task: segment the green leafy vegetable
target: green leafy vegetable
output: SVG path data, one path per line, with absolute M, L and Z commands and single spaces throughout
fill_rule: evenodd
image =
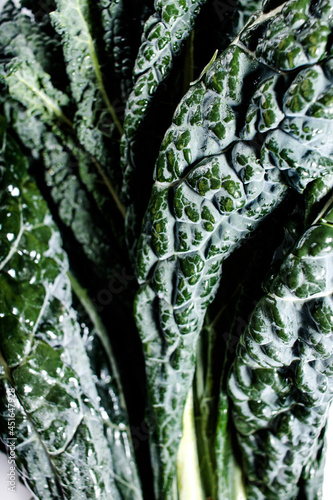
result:
M 114 188 L 108 179 L 108 175 L 117 181 L 119 174 L 116 169 L 110 169 L 110 165 L 118 158 L 114 149 L 107 148 L 106 141 L 115 140 L 115 134 L 122 135 L 123 129 L 107 90 L 103 76 L 97 47 L 93 37 L 93 33 L 91 25 L 92 7 L 88 1 L 76 0 L 66 2 L 61 0 L 56 2 L 57 10 L 51 14 L 58 33 L 62 36 L 63 42 L 64 57 L 67 64 L 67 71 L 71 86 L 72 95 L 77 105 L 77 110 L 74 117 L 74 125 L 76 129 L 78 139 L 86 150 L 95 158 L 99 172 L 102 176 L 123 215 L 124 211 Z
M 64 46 L 64 53 L 73 96 L 79 107 L 76 119 L 79 129 L 77 135 L 81 136 L 80 131 L 82 127 L 82 140 L 84 145 L 88 145 L 87 149 L 95 155 L 99 153 L 95 143 L 100 141 L 100 134 L 97 127 L 94 135 L 90 138 L 87 131 L 94 132 L 96 125 L 94 107 L 103 119 L 103 113 L 108 112 L 121 135 L 122 128 L 105 88 L 96 46 L 94 42 L 90 26 L 90 15 L 91 7 L 88 1 L 80 0 L 75 0 L 68 2 L 56 1 L 57 9 L 52 15 L 58 32 L 63 36 Z
M 142 284 L 136 300 L 137 323 L 145 350 L 150 399 L 157 424 L 152 442 L 159 448 L 169 434 L 168 444 L 163 446 L 161 457 L 161 484 L 167 485 L 174 473 L 172 457 L 178 448 L 182 412 L 192 381 L 195 363 L 195 347 L 207 307 L 215 296 L 221 273 L 221 264 L 251 231 L 255 229 L 260 219 L 268 215 L 283 199 L 288 186 L 302 192 L 308 183 L 331 170 L 330 144 L 323 140 L 332 123 L 328 117 L 320 116 L 320 130 L 315 109 L 322 100 L 328 102 L 332 87 L 330 79 L 330 58 L 323 66 L 315 65 L 310 69 L 303 69 L 304 61 L 311 57 L 313 63 L 326 55 L 325 44 L 319 45 L 315 55 L 308 54 L 308 28 L 311 18 L 298 27 L 300 46 L 297 62 L 286 58 L 278 46 L 275 50 L 270 31 L 279 23 L 286 30 L 286 18 L 295 6 L 289 1 L 289 6 L 263 17 L 262 37 L 251 52 L 236 40 L 213 64 L 201 81 L 191 88 L 179 105 L 170 128 L 164 138 L 156 164 L 155 183 L 144 222 L 139 248 L 137 273 Z M 259 17 L 241 34 L 240 41 L 249 44 L 250 36 L 260 23 Z M 290 77 L 272 72 L 272 64 L 277 64 L 277 70 L 294 65 L 295 71 Z M 324 14 L 316 23 L 325 35 L 329 20 Z M 281 106 L 275 96 L 277 88 L 284 88 Z M 313 88 L 303 101 L 301 88 Z
M 332 397 L 331 381 L 332 363 L 332 347 L 330 321 L 332 314 L 332 286 L 331 277 L 332 257 L 332 211 L 307 230 L 284 261 L 277 275 L 267 289 L 267 293 L 257 304 L 251 316 L 249 324 L 241 338 L 229 381 L 229 391 L 233 401 L 233 421 L 239 433 L 239 442 L 242 449 L 248 485 L 248 498 L 278 498 L 282 494 L 289 498 L 297 498 L 299 479 L 313 477 L 311 456 L 317 457 L 322 446 L 322 432 L 326 423 L 328 407 Z
M 242 0 L 38 0 L 6 1 L 0 12 L 0 325 L 1 441 L 10 459 L 15 437 L 15 472 L 37 499 L 148 499 L 161 500 L 320 499 L 325 465 L 326 427 L 332 396 L 332 317 L 333 89 L 332 52 L 333 6 L 332 0 L 270 0 L 246 2 Z
M 146 22 L 144 29 L 144 36 L 136 60 L 133 74 L 134 80 L 134 85 L 127 101 L 124 120 L 124 134 L 122 140 L 122 167 L 124 174 L 124 180 L 122 192 L 127 205 L 130 205 L 127 225 L 134 234 L 134 242 L 137 238 L 137 228 L 133 229 L 133 225 L 138 225 L 135 221 L 138 208 L 137 193 L 137 183 L 140 178 L 137 171 L 135 145 L 139 129 L 147 115 L 147 110 L 162 83 L 168 76 L 174 63 L 174 59 L 180 52 L 193 27 L 195 19 L 198 14 L 201 5 L 205 3 L 205 0 L 173 0 L 165 2 L 159 0 L 155 0 L 155 11 Z
M 20 103 L 29 111 L 29 116 L 17 110 L 14 104 L 14 124 L 24 144 L 33 149 L 35 154 L 44 164 L 47 171 L 46 182 L 52 186 L 51 196 L 59 206 L 58 213 L 64 224 L 72 228 L 75 237 L 82 246 L 85 253 L 99 274 L 104 274 L 106 264 L 113 252 L 112 244 L 104 235 L 105 229 L 98 219 L 102 216 L 89 198 L 89 194 L 83 185 L 92 193 L 101 212 L 108 208 L 110 193 L 114 195 L 113 187 L 104 173 L 96 158 L 79 146 L 73 136 L 73 125 L 70 118 L 64 113 L 71 100 L 64 93 L 53 87 L 50 77 L 36 59 L 34 49 L 27 50 L 27 45 L 22 45 L 22 37 L 17 25 L 10 29 L 7 22 L 3 22 L 0 40 L 3 44 L 3 52 L 7 51 L 6 46 L 7 34 L 10 31 L 17 34 L 13 38 L 14 42 L 11 46 L 13 58 L 7 66 L 6 82 L 11 97 Z M 30 24 L 33 29 L 34 24 L 22 15 L 16 15 L 17 24 L 25 22 L 26 30 Z M 117 259 L 114 257 L 109 265 L 111 269 Z M 25 43 L 31 44 L 29 36 Z M 75 174 L 79 168 L 80 178 Z M 61 129 L 61 124 L 65 125 L 65 130 Z M 115 195 L 116 203 L 119 199 Z
M 2 368 L 2 407 L 4 415 L 8 409 L 5 394 L 10 395 L 17 414 L 16 445 L 20 450 L 20 466 L 26 482 L 34 493 L 40 497 L 72 498 L 92 497 L 107 498 L 127 498 L 131 495 L 141 499 L 139 482 L 133 462 L 127 423 L 123 412 L 121 422 L 112 420 L 121 410 L 122 403 L 115 392 L 112 406 L 103 407 L 97 392 L 93 372 L 75 313 L 71 306 L 71 289 L 67 274 L 68 266 L 59 235 L 44 201 L 27 171 L 28 163 L 2 120 L 1 126 L 2 152 L 1 197 L 1 307 L 0 320 L 1 340 L 0 357 Z M 4 427 L 1 436 L 6 436 Z
M 153 5 L 153 1 L 149 1 L 136 0 L 132 1 L 126 0 L 118 0 L 116 1 L 101 2 L 100 8 L 104 33 L 105 51 L 112 53 L 114 64 L 114 74 L 118 77 L 119 81 L 122 99 L 126 99 L 133 86 L 133 81 L 132 74 L 135 62 L 136 55 L 145 21 L 151 12 Z

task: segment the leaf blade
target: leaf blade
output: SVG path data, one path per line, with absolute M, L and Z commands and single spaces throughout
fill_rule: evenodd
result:
M 30 487 L 39 498 L 44 498 L 42 491 L 57 491 L 61 498 L 80 498 L 84 495 L 102 498 L 125 498 L 124 488 L 141 499 L 141 490 L 135 467 L 128 426 L 125 418 L 126 414 L 121 415 L 122 422 L 112 423 L 110 415 L 102 406 L 95 385 L 96 379 L 82 340 L 80 328 L 71 305 L 71 289 L 67 274 L 68 268 L 67 259 L 60 245 L 60 236 L 52 220 L 46 204 L 27 171 L 27 162 L 2 119 L 2 148 L 1 211 L 3 224 L 1 234 L 1 293 L 0 336 L 2 371 L 2 383 L 13 388 L 16 396 L 15 403 L 18 412 L 21 416 L 17 432 L 17 454 L 21 448 L 26 450 L 20 456 L 21 471 Z M 115 395 L 114 410 L 123 404 Z M 38 462 L 29 464 L 28 459 L 32 454 Z M 48 467 L 44 467 L 43 458 L 47 457 Z M 7 428 L 2 418 L 2 433 Z M 118 433 L 128 437 L 124 440 L 119 439 Z M 1 405 L 6 407 L 6 401 L 2 397 Z M 6 244 L 6 240 L 12 244 L 13 250 Z M 106 373 L 109 377 L 113 377 L 112 372 Z M 32 442 L 38 443 L 35 450 Z M 43 472 L 36 475 L 38 468 Z
M 205 312 L 216 292 L 221 273 L 221 265 L 248 234 L 256 228 L 260 220 L 276 208 L 291 187 L 302 193 L 308 183 L 322 175 L 328 175 L 332 169 L 331 147 L 316 147 L 299 137 L 287 151 L 287 138 L 282 130 L 294 112 L 278 102 L 273 91 L 271 99 L 263 104 L 269 88 L 275 89 L 279 82 L 285 81 L 286 102 L 297 84 L 297 74 L 302 81 L 309 77 L 302 65 L 308 49 L 305 36 L 303 56 L 294 63 L 294 72 L 290 79 L 271 67 L 275 60 L 271 52 L 264 53 L 265 40 L 277 19 L 280 26 L 286 26 L 285 17 L 297 5 L 289 1 L 285 9 L 281 7 L 252 21 L 243 32 L 241 45 L 237 40 L 216 60 L 200 82 L 193 86 L 179 104 L 170 127 L 162 143 L 155 169 L 155 180 L 140 239 L 137 266 L 137 273 L 141 286 L 136 299 L 136 311 L 137 324 L 145 351 L 150 407 L 155 416 L 155 427 L 152 431 L 152 455 L 161 459 L 155 464 L 156 488 L 163 495 L 168 489 L 179 440 L 175 428 L 181 433 L 181 414 L 193 376 L 196 340 L 201 329 Z M 264 27 L 258 47 L 247 49 L 247 39 L 262 22 Z M 254 128 L 252 133 L 247 126 L 268 108 L 271 112 L 261 128 Z M 330 92 L 331 80 L 321 73 L 324 92 Z M 327 10 L 321 19 L 324 33 L 330 21 Z M 248 100 L 247 91 L 251 93 L 250 104 L 244 114 L 238 112 Z M 323 57 L 322 44 L 316 60 Z M 306 35 L 309 26 L 304 23 L 303 28 Z M 170 435 L 165 446 L 166 436 L 168 427 Z M 305 105 L 299 113 L 307 112 Z M 250 90 L 250 81 L 256 82 Z M 246 90 L 241 86 L 247 81 Z

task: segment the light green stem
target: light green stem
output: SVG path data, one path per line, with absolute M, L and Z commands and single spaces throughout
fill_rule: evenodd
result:
M 193 402 L 193 393 L 191 388 L 188 394 L 183 416 L 183 435 L 180 444 L 177 457 L 177 474 L 179 495 L 178 496 L 179 500 L 205 500 L 200 475 L 195 429 Z

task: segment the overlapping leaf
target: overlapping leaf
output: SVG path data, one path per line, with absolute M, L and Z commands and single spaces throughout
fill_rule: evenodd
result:
M 148 1 L 138 0 L 133 1 L 125 0 L 110 0 L 100 2 L 101 17 L 104 30 L 104 46 L 106 52 L 112 54 L 114 69 L 114 76 L 118 77 L 122 100 L 127 98 L 133 86 L 133 80 L 132 76 L 135 60 L 140 43 L 142 33 L 145 21 L 151 13 L 153 6 L 153 0 Z
M 310 480 L 314 478 L 323 445 L 323 432 L 326 423 L 328 408 L 333 396 L 332 389 L 332 306 L 333 283 L 331 274 L 333 254 L 332 247 L 332 211 L 305 232 L 282 264 L 278 274 L 268 288 L 267 293 L 259 302 L 252 313 L 249 324 L 242 336 L 236 355 L 229 381 L 229 393 L 233 403 L 233 420 L 239 435 L 239 441 L 242 451 L 248 485 L 248 498 L 296 498 L 303 479 L 311 491 Z M 313 484 L 319 488 L 318 477 Z M 322 472 L 319 466 L 319 477 Z
M 31 169 L 55 217 L 74 268 L 90 288 L 87 294 L 72 274 L 70 281 L 80 303 L 78 320 L 72 309 L 66 259 L 60 247 L 59 236 L 8 128 L 3 147 L 8 168 L 2 168 L 5 183 L 0 251 L 3 255 L 1 282 L 1 379 L 7 395 L 1 402 L 3 414 L 9 400 L 15 406 L 19 443 L 17 464 L 32 491 L 40 498 L 141 498 L 140 488 L 133 462 L 123 398 L 106 332 L 88 296 L 127 256 L 115 249 L 123 229 L 114 213 L 116 204 L 125 215 L 117 194 L 121 182 L 120 153 L 125 174 L 123 194 L 128 207 L 127 226 L 140 221 L 150 183 L 147 173 L 179 96 L 189 86 L 193 65 L 205 65 L 216 48 L 224 49 L 237 23 L 241 31 L 229 48 L 205 69 L 181 102 L 162 143 L 155 170 L 155 181 L 140 240 L 137 271 L 141 286 L 135 302 L 136 317 L 145 353 L 152 457 L 156 498 L 173 498 L 187 494 L 186 483 L 177 488 L 176 460 L 181 436 L 185 401 L 190 401 L 195 365 L 197 370 L 194 403 L 197 418 L 199 459 L 206 497 L 232 496 L 239 472 L 233 460 L 225 462 L 233 447 L 226 435 L 231 419 L 223 386 L 220 419 L 216 422 L 216 396 L 221 372 L 229 366 L 230 359 L 216 368 L 216 355 L 229 347 L 215 350 L 216 327 L 225 319 L 232 337 L 244 295 L 234 289 L 232 278 L 242 286 L 252 280 L 244 274 L 229 275 L 238 257 L 233 253 L 250 234 L 269 234 L 261 222 L 267 215 L 268 223 L 279 224 L 291 200 L 304 198 L 306 228 L 330 230 L 330 222 L 321 220 L 333 185 L 332 132 L 332 1 L 264 0 L 262 12 L 253 14 L 258 2 L 207 2 L 203 0 L 155 2 L 155 12 L 146 23 L 132 81 L 131 74 L 144 22 L 151 13 L 152 1 L 106 0 L 57 0 L 38 5 L 24 0 L 25 11 L 8 1 L 0 20 L 1 67 L 4 110 L 31 159 Z M 243 403 L 255 396 L 246 407 L 234 396 L 234 413 L 244 453 L 250 497 L 307 495 L 316 499 L 322 477 L 325 415 L 321 415 L 331 396 L 324 379 L 329 380 L 331 369 L 323 357 L 330 355 L 330 345 L 318 338 L 319 327 L 327 326 L 331 313 L 329 298 L 316 293 L 312 300 L 319 309 L 309 309 L 308 289 L 295 302 L 293 293 L 287 299 L 275 290 L 283 322 L 296 302 L 299 340 L 291 346 L 281 334 L 277 345 L 244 342 L 250 354 L 236 374 Z M 277 271 L 303 226 L 290 223 L 284 243 L 276 248 L 268 286 L 269 293 L 278 285 Z M 209 305 L 216 315 L 212 301 L 219 286 L 223 263 L 224 290 L 217 297 L 239 299 L 235 308 L 227 306 L 228 311 L 207 322 L 197 351 L 197 340 Z M 312 272 L 300 254 L 295 257 L 292 280 L 306 288 L 307 279 L 320 290 L 325 266 Z M 285 355 L 283 368 L 265 367 L 262 381 L 247 391 L 246 364 L 279 359 L 280 344 Z M 112 297 L 112 307 L 101 314 L 109 326 L 123 323 L 122 299 Z M 140 394 L 141 352 L 131 359 L 127 348 L 119 361 L 125 370 L 135 358 L 135 386 L 128 391 Z M 122 130 L 117 113 L 129 95 L 121 153 L 118 146 Z M 275 306 L 265 308 L 274 318 L 260 327 L 279 329 Z M 278 395 L 284 411 L 269 421 L 269 410 L 279 407 L 271 392 Z M 140 347 L 128 314 L 125 333 Z M 261 270 L 249 292 L 258 298 Z M 321 237 L 316 232 L 308 253 L 315 252 Z M 292 481 L 287 481 L 287 460 L 294 464 Z M 243 257 L 252 245 L 245 244 L 237 255 Z M 200 6 L 202 23 L 193 28 Z M 122 373 L 126 389 L 132 374 Z M 265 246 L 269 262 L 274 244 Z M 306 439 L 313 439 L 305 460 Z M 130 302 L 134 286 L 123 295 Z M 270 374 L 282 369 L 270 385 Z M 311 384 L 316 377 L 321 394 Z M 293 352 L 290 369 L 287 348 Z M 144 470 L 145 487 L 151 480 Z M 136 407 L 132 416 L 142 418 Z M 202 489 L 196 478 L 196 494 Z M 288 198 L 281 210 L 275 208 Z M 128 252 L 136 254 L 135 243 Z M 140 455 L 146 435 L 140 441 Z M 244 30 L 244 20 L 252 15 Z
M 124 177 L 122 193 L 126 204 L 129 208 L 127 216 L 128 233 L 132 233 L 130 240 L 134 239 L 136 245 L 140 229 L 140 217 L 137 221 L 138 203 L 138 182 L 140 182 L 140 173 L 136 171 L 138 167 L 137 163 L 135 142 L 137 138 L 140 127 L 143 123 L 154 98 L 163 81 L 167 78 L 173 66 L 176 56 L 180 54 L 186 40 L 190 35 L 201 6 L 206 0 L 166 1 L 155 0 L 155 11 L 146 22 L 141 44 L 135 64 L 133 75 L 134 85 L 127 101 L 124 122 L 124 133 L 121 146 L 122 150 L 122 156 L 121 160 Z
M 109 174 L 113 171 L 105 169 L 113 159 L 105 144 L 105 136 L 114 137 L 114 129 L 117 128 L 118 134 L 122 135 L 122 126 L 112 104 L 112 96 L 108 95 L 104 80 L 98 51 L 95 43 L 91 25 L 91 4 L 86 0 L 73 0 L 68 2 L 61 0 L 57 0 L 57 10 L 51 14 L 56 29 L 62 38 L 64 55 L 67 73 L 70 80 L 72 94 L 77 106 L 77 110 L 74 121 L 79 139 L 87 151 L 93 155 Z M 112 173 L 115 177 L 117 171 Z
M 173 63 L 173 59 L 180 51 L 184 42 L 189 35 L 193 27 L 195 18 L 205 0 L 195 0 L 172 2 L 163 2 L 155 0 L 155 13 L 147 20 L 144 31 L 144 37 L 137 58 L 134 70 L 135 86 L 129 97 L 125 116 L 124 129 L 126 142 L 131 142 L 145 116 L 145 112 L 159 85 L 166 77 Z M 126 155 L 125 169 L 127 166 L 128 156 Z
M 155 490 L 166 496 L 174 475 L 174 463 L 181 431 L 181 416 L 193 376 L 196 340 L 201 328 L 207 307 L 214 297 L 221 274 L 221 264 L 241 242 L 283 199 L 288 187 L 302 192 L 311 181 L 332 171 L 333 164 L 331 138 L 332 123 L 329 115 L 331 91 L 331 58 L 326 61 L 333 4 L 320 4 L 314 9 L 306 2 L 289 1 L 268 14 L 256 16 L 238 39 L 219 57 L 206 74 L 183 98 L 162 143 L 155 171 L 155 181 L 140 240 L 137 273 L 142 284 L 136 300 L 136 318 L 145 351 L 150 403 L 156 422 L 153 434 L 152 455 L 160 459 L 155 471 L 159 482 Z M 293 38 L 298 51 L 287 51 L 281 33 Z M 315 25 L 317 33 L 313 39 L 310 35 Z
M 14 105 L 11 118 L 22 141 L 32 151 L 35 158 L 43 162 L 47 170 L 46 181 L 51 187 L 51 195 L 58 208 L 58 213 L 64 224 L 70 228 L 98 275 L 104 276 L 106 266 L 111 270 L 115 260 L 112 240 L 105 232 L 105 226 L 113 233 L 113 221 L 106 222 L 103 213 L 110 209 L 111 192 L 103 181 L 109 182 L 95 158 L 81 148 L 78 144 L 73 133 L 72 123 L 66 112 L 70 101 L 69 97 L 53 85 L 49 75 L 43 68 L 36 55 L 36 51 L 45 39 L 27 16 L 17 13 L 11 21 L 2 15 L 0 37 L 2 53 L 13 56 L 4 69 L 5 82 L 13 100 L 17 101 L 22 107 Z M 89 195 L 89 191 L 94 195 L 99 211 Z M 47 56 L 44 65 L 49 64 Z M 48 58 L 52 55 L 47 53 Z
M 248 21 L 252 14 L 253 14 L 257 11 L 261 11 L 262 1 L 260 0 L 252 0 L 248 1 L 244 0 L 239 0 L 241 5 L 241 9 L 239 9 L 239 13 L 240 17 L 238 25 L 237 35 L 240 32 Z
M 10 0 L 8 0 L 1 10 L 1 37 L 2 63 L 9 60 L 20 52 L 22 60 L 29 60 L 34 59 L 42 66 L 44 71 L 48 73 L 52 72 L 55 68 L 59 71 L 58 63 L 59 49 L 57 36 L 51 37 L 44 32 L 31 18 L 32 14 L 29 10 L 25 9 L 25 13 Z
M 1 381 L 3 388 L 1 403 L 1 413 L 8 416 L 8 400 L 15 409 L 15 442 L 18 458 L 17 464 L 25 481 L 38 498 L 141 498 L 140 486 L 133 460 L 128 429 L 119 393 L 114 392 L 112 402 L 104 407 L 95 383 L 107 376 L 110 390 L 115 383 L 114 376 L 107 362 L 98 374 L 93 372 L 77 320 L 71 305 L 71 289 L 67 274 L 67 259 L 60 245 L 60 236 L 52 220 L 46 204 L 27 171 L 27 162 L 2 120 L 1 125 L 2 162 L 1 173 L 1 227 L 0 250 L 1 309 L 0 318 Z M 1 422 L 1 435 L 5 442 L 8 438 L 7 422 L 4 417 Z M 102 343 L 105 360 L 109 357 Z M 89 333 L 90 341 L 95 334 L 92 329 Z
M 228 371 L 235 356 L 236 347 L 243 329 L 255 304 L 262 295 L 261 283 L 270 268 L 272 256 L 276 254 L 276 258 L 279 262 L 283 253 L 290 250 L 290 240 L 299 227 L 304 228 L 298 212 L 302 213 L 297 206 L 300 196 L 295 193 L 287 197 L 288 201 L 257 229 L 255 234 L 242 245 L 223 265 L 223 273 L 218 292 L 205 317 L 205 324 L 200 334 L 197 347 L 196 370 L 193 384 L 195 393 L 197 430 L 197 439 L 202 472 L 207 497 L 226 499 L 243 498 L 241 469 L 234 459 L 238 457 L 237 450 L 234 454 L 233 444 L 235 432 L 233 428 L 226 388 Z M 285 241 L 287 250 L 280 244 L 283 233 L 283 223 L 287 219 L 287 224 Z M 293 213 L 296 203 L 297 211 Z

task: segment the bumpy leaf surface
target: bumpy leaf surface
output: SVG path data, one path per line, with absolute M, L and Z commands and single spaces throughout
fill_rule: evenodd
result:
M 7 68 L 6 81 L 8 85 L 9 92 L 14 99 L 23 102 L 33 115 L 38 116 L 43 120 L 47 122 L 51 122 L 55 120 L 61 120 L 71 127 L 71 123 L 62 110 L 69 102 L 69 98 L 63 93 L 54 87 L 50 80 L 50 77 L 41 67 L 34 58 L 25 59 L 24 54 L 20 54 L 22 58 L 13 58 Z
M 114 246 L 109 236 L 105 231 L 105 223 L 103 226 L 103 217 L 86 190 L 86 186 L 91 180 L 91 174 L 84 185 L 81 178 L 86 179 L 85 172 L 91 172 L 91 161 L 70 141 L 66 141 L 68 148 L 64 148 L 62 141 L 41 121 L 21 110 L 14 110 L 13 124 L 23 143 L 34 151 L 37 158 L 41 160 L 45 169 L 45 179 L 50 191 L 50 195 L 57 208 L 57 212 L 61 220 L 71 231 L 97 276 L 105 278 L 105 275 L 109 276 L 116 260 Z M 79 170 L 81 179 L 77 174 Z
M 74 136 L 72 124 L 66 113 L 66 108 L 70 101 L 69 96 L 53 86 L 49 74 L 43 69 L 52 55 L 45 48 L 39 56 L 38 49 L 44 43 L 48 48 L 50 38 L 41 33 L 27 16 L 10 11 L 12 20 L 8 20 L 5 14 L 1 14 L 0 33 L 0 43 L 2 55 L 11 59 L 4 67 L 2 72 L 14 103 L 10 117 L 24 145 L 30 149 L 35 158 L 43 162 L 47 170 L 46 181 L 50 187 L 53 200 L 57 206 L 59 217 L 66 226 L 70 227 L 76 239 L 98 275 L 104 277 L 106 268 L 108 276 L 116 260 L 110 237 L 105 233 L 105 225 L 109 226 L 102 213 L 110 209 L 110 193 L 103 183 L 99 168 L 93 157 L 79 146 Z M 87 190 L 91 192 L 96 200 L 95 204 Z M 7 108 L 11 104 L 7 98 Z M 15 105 L 19 102 L 23 107 Z M 114 230 L 112 226 L 107 229 Z
M 311 181 L 332 171 L 332 124 L 330 112 L 332 87 L 331 76 L 332 59 L 327 59 L 333 8 L 332 3 L 320 3 L 313 9 L 308 2 L 289 1 L 264 16 L 255 15 L 240 37 L 221 55 L 198 83 L 192 87 L 179 104 L 170 127 L 163 140 L 155 171 L 155 182 L 143 225 L 139 246 L 137 272 L 141 285 L 136 301 L 136 318 L 145 351 L 150 405 L 155 419 L 152 450 L 158 484 L 156 490 L 166 494 L 174 476 L 174 466 L 181 430 L 181 416 L 193 375 L 196 343 L 207 307 L 215 295 L 221 275 L 221 264 L 251 231 L 282 201 L 288 188 L 302 192 Z M 288 36 L 296 50 L 287 50 L 285 40 Z
M 127 218 L 128 230 L 137 233 L 137 229 L 131 229 L 141 221 L 135 221 L 136 217 L 135 213 L 136 209 L 135 201 L 138 197 L 135 171 L 136 167 L 136 161 L 134 148 L 136 136 L 146 116 L 150 105 L 159 87 L 169 74 L 173 66 L 175 57 L 180 54 L 186 40 L 190 35 L 201 6 L 207 0 L 187 0 L 167 1 L 155 0 L 155 13 L 149 17 L 145 24 L 141 45 L 137 57 L 133 73 L 134 83 L 133 88 L 128 98 L 125 111 L 124 126 L 124 133 L 121 146 L 122 154 L 121 160 L 124 179 L 122 192 L 126 205 L 130 205 Z
M 323 444 L 321 433 L 325 427 L 329 404 L 332 399 L 333 347 L 332 331 L 333 291 L 332 271 L 333 261 L 333 232 L 332 211 L 318 223 L 307 230 L 284 261 L 277 276 L 269 286 L 267 293 L 257 304 L 239 344 L 229 380 L 229 393 L 233 403 L 233 420 L 239 435 L 239 442 L 242 450 L 248 484 L 248 498 L 296 498 L 299 490 L 299 481 L 302 477 L 307 480 L 313 478 L 316 467 L 316 459 Z
M 67 73 L 70 81 L 72 95 L 77 105 L 77 111 L 74 118 L 74 122 L 78 137 L 84 148 L 92 154 L 103 167 L 104 171 L 117 177 L 117 172 L 109 167 L 112 162 L 112 156 L 106 145 L 106 141 L 122 134 L 122 127 L 112 104 L 112 98 L 108 94 L 102 71 L 102 67 L 91 24 L 91 4 L 86 0 L 74 0 L 68 1 L 56 0 L 57 10 L 51 14 L 56 29 L 62 38 L 64 55 Z
M 155 0 L 155 13 L 146 21 L 142 43 L 136 61 L 134 71 L 135 84 L 128 100 L 124 125 L 125 141 L 131 141 L 144 117 L 146 109 L 154 95 L 159 85 L 166 77 L 173 63 L 173 59 L 180 51 L 184 42 L 191 32 L 195 19 L 204 0 L 169 1 L 165 2 Z
M 239 10 L 240 19 L 239 19 L 237 35 L 240 32 L 248 21 L 252 14 L 256 12 L 256 11 L 260 11 L 262 5 L 262 1 L 260 0 L 248 0 L 250 1 L 243 0 L 239 0 L 241 7 Z
M 52 68 L 52 57 L 56 49 L 54 39 L 50 36 L 45 34 L 32 20 L 29 16 L 16 9 L 12 2 L 7 2 L 4 9 L 0 14 L 0 37 L 1 63 L 1 76 L 6 80 L 10 94 L 16 99 L 23 100 L 25 105 L 29 108 L 31 113 L 38 116 L 47 121 L 54 120 L 64 121 L 67 125 L 71 126 L 70 120 L 65 115 L 63 110 L 69 103 L 69 97 L 64 93 L 56 88 L 51 81 L 50 72 Z
M 113 402 L 104 407 L 95 384 L 103 385 L 103 378 L 108 377 L 111 390 L 113 374 L 104 366 L 94 373 L 75 313 L 71 306 L 71 289 L 67 274 L 68 269 L 67 258 L 61 247 L 61 241 L 46 204 L 27 170 L 27 161 L 1 119 L 1 182 L 0 199 L 1 203 L 0 270 L 0 349 L 2 394 L 1 401 L 1 437 L 7 445 L 12 443 L 8 438 L 15 438 L 17 465 L 27 484 L 38 498 L 99 498 L 104 499 L 141 498 L 140 486 L 135 469 L 128 430 L 119 394 L 113 392 Z M 16 425 L 13 431 L 8 423 L 14 412 Z M 92 340 L 93 331 L 83 333 Z
M 32 22 L 32 14 L 29 10 L 25 9 L 25 13 L 11 1 L 7 1 L 1 10 L 0 16 L 1 18 L 0 32 L 1 44 L 3 52 L 2 57 L 2 62 L 15 56 L 19 51 L 22 55 L 24 60 L 28 60 L 35 59 L 43 68 L 48 74 L 53 70 L 59 53 L 57 36 L 51 37 L 44 32 L 35 22 Z M 57 70 L 60 68 L 56 65 Z M 19 2 L 22 4 L 26 2 Z
M 122 99 L 126 100 L 133 86 L 133 79 L 132 75 L 136 56 L 140 45 L 141 36 L 145 21 L 151 13 L 153 5 L 153 1 L 134 0 L 102 0 L 99 4 L 104 34 L 104 46 L 107 53 L 112 55 L 114 69 L 114 73 L 119 80 Z

